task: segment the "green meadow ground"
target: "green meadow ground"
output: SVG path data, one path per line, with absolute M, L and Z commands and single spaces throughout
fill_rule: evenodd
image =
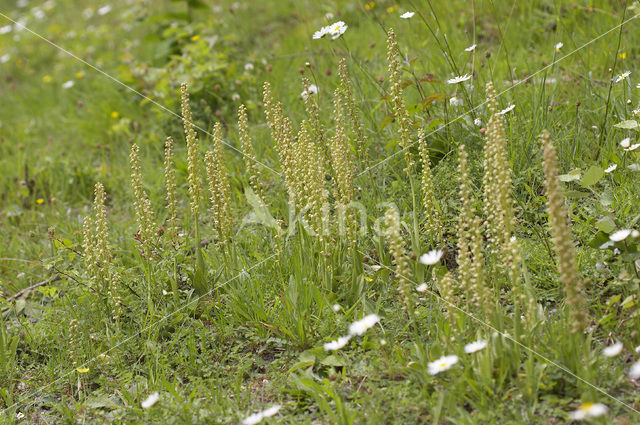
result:
M 638 384 L 627 376 L 640 342 L 638 304 L 640 239 L 631 237 L 601 249 L 617 229 L 640 229 L 640 149 L 625 151 L 619 142 L 639 143 L 634 110 L 639 109 L 640 6 L 628 0 L 555 1 L 363 0 L 164 1 L 122 0 L 101 4 L 82 0 L 0 1 L 0 423 L 132 423 L 137 424 L 240 423 L 251 414 L 278 404 L 283 407 L 265 423 L 308 423 L 554 424 L 571 422 L 571 413 L 583 402 L 605 403 L 609 411 L 594 423 L 640 424 Z M 255 220 L 268 214 L 250 207 L 249 178 L 241 153 L 225 146 L 234 221 L 232 245 L 216 245 L 207 193 L 203 197 L 199 227 L 202 250 L 196 248 L 195 229 L 189 210 L 186 145 L 180 115 L 179 83 L 188 82 L 202 151 L 211 150 L 211 124 L 221 122 L 226 143 L 239 150 L 236 110 L 245 103 L 269 215 L 291 225 L 281 165 L 262 107 L 262 85 L 267 81 L 297 130 L 306 116 L 301 96 L 303 75 L 320 88 L 316 98 L 327 139 L 334 135 L 333 97 L 340 58 L 346 58 L 356 102 L 368 138 L 367 155 L 354 166 L 355 199 L 366 210 L 366 227 L 353 246 L 333 233 L 323 245 L 294 222 L 286 238 Z M 523 329 L 509 283 L 496 278 L 501 259 L 487 255 L 486 273 L 495 297 L 495 315 L 483 318 L 461 291 L 457 323 L 450 322 L 433 276 L 457 271 L 458 147 L 464 143 L 469 153 L 475 206 L 482 212 L 484 127 L 489 119 L 484 85 L 494 83 L 500 108 L 516 107 L 504 114 L 522 263 L 521 274 L 537 307 L 535 326 Z M 571 335 L 548 224 L 539 136 L 547 128 L 557 145 L 560 171 L 580 272 L 584 278 L 587 317 L 583 333 Z M 401 76 L 415 140 L 420 127 L 426 131 L 435 191 L 444 228 L 438 241 L 420 226 L 431 213 L 421 206 L 420 166 L 407 177 L 390 99 L 386 41 L 388 29 L 394 28 L 403 60 Z M 166 136 L 174 138 L 180 243 L 160 245 L 151 260 L 140 253 L 128 154 L 133 143 L 139 145 L 143 183 L 160 224 L 166 219 L 163 153 Z M 97 291 L 85 266 L 81 221 L 92 212 L 94 184 L 99 181 L 106 189 L 109 242 L 123 310 L 117 321 L 108 311 L 108 295 Z M 416 302 L 414 319 L 408 317 L 398 290 L 395 263 L 378 228 L 389 202 L 396 205 L 400 215 Z M 381 322 L 337 351 L 325 351 L 324 344 L 346 334 L 350 324 L 368 314 L 379 314 Z M 341 38 L 312 40 L 313 32 L 340 19 L 349 26 Z M 449 353 L 460 357 L 451 369 L 432 375 L 427 364 Z M 445 250 L 442 260 L 433 268 L 419 264 L 416 258 L 434 248 Z M 619 340 L 624 346 L 620 354 L 607 358 L 601 351 Z M 488 347 L 466 355 L 464 345 L 482 339 Z M 448 79 L 468 73 L 473 77 L 462 84 L 447 84 Z M 141 404 L 156 391 L 159 401 L 147 409 Z M 417 12 L 411 19 L 399 18 L 406 11 Z M 425 281 L 427 292 L 414 291 Z

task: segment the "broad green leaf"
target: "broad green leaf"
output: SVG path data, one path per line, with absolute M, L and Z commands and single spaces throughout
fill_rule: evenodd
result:
M 614 127 L 624 129 L 634 129 L 638 128 L 639 125 L 637 121 L 633 120 L 625 120 L 615 125 L 614 126 Z
M 604 175 L 604 170 L 600 166 L 594 165 L 587 170 L 581 180 L 581 184 L 586 187 L 591 186 L 597 183 Z
M 611 233 L 616 227 L 615 223 L 611 217 L 604 217 L 602 218 L 596 222 L 596 228 L 601 231 L 605 233 Z
M 558 180 L 562 181 L 563 182 L 569 182 L 573 181 L 580 180 L 581 176 L 581 171 L 580 169 L 576 169 L 566 174 L 558 176 Z

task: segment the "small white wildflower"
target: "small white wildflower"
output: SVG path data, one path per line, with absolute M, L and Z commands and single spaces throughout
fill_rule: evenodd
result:
M 581 420 L 593 417 L 597 417 L 606 414 L 608 410 L 607 406 L 601 403 L 595 403 L 587 402 L 589 403 L 584 403 L 579 406 L 578 409 L 571 413 L 571 418 L 575 420 Z
M 555 46 L 555 47 L 556 52 L 560 52 L 558 51 L 563 47 L 563 43 L 562 42 L 558 42 Z
M 325 14 L 325 19 L 330 20 L 332 20 L 334 18 L 334 14 L 330 12 L 329 12 Z
M 254 425 L 262 421 L 264 418 L 274 416 L 281 409 L 281 405 L 275 405 L 270 408 L 263 411 L 251 415 L 244 419 L 242 423 L 244 425 Z
M 5 54 L 1 56 L 0 57 L 0 64 L 2 64 L 6 63 L 10 60 L 11 56 L 9 54 Z
M 439 262 L 443 254 L 443 250 L 432 250 L 427 253 L 422 255 L 419 259 L 419 262 L 425 265 L 433 265 Z
M 423 283 L 416 287 L 416 291 L 419 292 L 426 292 L 428 287 L 427 283 Z
M 323 27 L 319 30 L 315 32 L 314 33 L 312 38 L 315 39 L 319 39 L 323 37 L 329 33 L 329 28 L 330 27 L 327 26 Z
M 35 7 L 31 9 L 31 11 L 32 15 L 38 20 L 42 20 L 46 16 L 44 11 L 38 7 Z
M 341 306 L 339 304 L 335 304 L 332 306 L 332 310 L 337 313 L 338 312 L 341 310 Z
M 638 115 L 640 113 L 640 109 L 634 109 L 633 111 L 632 109 L 632 114 L 634 115 Z M 639 84 L 637 88 L 640 88 L 640 84 Z
M 73 80 L 69 80 L 62 84 L 62 88 L 64 89 L 68 89 L 74 86 L 74 84 L 75 84 Z
M 630 145 L 630 138 L 627 137 L 620 142 L 620 146 L 623 148 L 628 148 Z
M 631 71 L 627 71 L 617 76 L 614 82 L 617 83 L 625 79 L 630 75 Z
M 87 20 L 93 17 L 94 13 L 94 10 L 91 8 L 87 8 L 82 11 L 82 14 L 85 20 Z
M 385 346 L 387 343 L 385 339 L 381 339 L 379 342 L 381 346 Z
M 636 230 L 633 230 L 631 233 L 631 237 L 635 239 L 639 237 L 640 237 L 640 231 Z
M 339 21 L 334 23 L 330 26 L 330 33 L 328 34 L 332 35 L 332 39 L 336 39 L 346 32 L 348 28 L 348 27 L 343 21 Z
M 474 353 L 483 349 L 487 346 L 487 342 L 483 340 L 479 340 L 465 345 L 464 349 L 465 353 L 469 354 Z
M 278 413 L 278 412 L 281 408 L 281 406 L 279 405 L 275 405 L 263 411 L 263 417 L 271 417 Z
M 239 101 L 241 97 L 240 96 L 238 93 L 233 93 L 232 95 L 232 99 L 235 103 L 235 101 Z
M 97 10 L 98 15 L 105 15 L 111 11 L 112 10 L 112 6 L 110 5 L 105 5 Z
M 639 378 L 640 378 L 640 361 L 634 362 L 630 369 L 628 375 L 631 379 L 635 380 Z
M 457 97 L 453 96 L 454 97 L 451 97 L 449 102 L 452 107 L 459 107 L 463 105 L 463 100 Z
M 7 26 L 0 27 L 0 35 L 6 34 L 12 31 L 12 25 L 5 25 Z
M 479 127 L 483 125 L 483 124 L 480 118 L 476 118 L 474 121 L 474 125 L 478 126 Z
M 623 229 L 615 232 L 609 236 L 609 239 L 614 242 L 618 242 L 622 241 L 628 237 L 631 234 L 632 230 L 630 229 Z
M 143 401 L 142 400 L 141 407 L 144 409 L 148 409 L 157 403 L 159 399 L 159 392 L 155 392 L 151 394 Z
M 504 114 L 511 112 L 514 108 L 515 110 L 515 104 L 511 104 L 511 105 L 497 113 L 499 115 L 506 115 Z
M 363 319 L 354 322 L 350 325 L 349 330 L 349 335 L 361 335 L 376 324 L 380 319 L 379 315 L 374 314 L 366 315 Z
M 455 355 L 447 355 L 449 356 L 444 356 L 437 360 L 433 362 L 428 363 L 428 374 L 435 375 L 441 372 L 445 371 L 449 369 L 458 362 L 459 358 Z
M 617 164 L 614 163 L 604 170 L 605 173 L 610 173 L 617 169 Z
M 464 75 L 455 77 L 447 80 L 447 83 L 450 84 L 457 84 L 468 80 L 472 78 L 472 75 L 470 74 L 466 74 Z
M 300 96 L 305 99 L 308 97 L 306 96 L 317 94 L 319 90 L 319 89 L 315 84 L 311 84 L 308 88 L 302 92 Z
M 324 347 L 325 351 L 333 351 L 338 350 L 342 348 L 348 343 L 351 338 L 351 335 L 346 335 L 348 336 L 339 337 L 336 341 L 332 341 L 324 344 Z
M 404 19 L 408 19 L 414 16 L 415 12 L 406 12 L 401 15 L 400 14 L 400 18 Z
M 245 63 L 244 69 L 247 71 L 252 71 L 254 69 L 254 65 L 251 63 L 247 63 L 246 65 Z
M 623 349 L 623 345 L 620 341 L 616 343 L 607 347 L 602 350 L 602 354 L 606 357 L 614 357 L 621 353 L 622 349 Z
M 640 353 L 640 346 L 637 346 L 634 351 L 637 353 Z
M 632 151 L 638 148 L 639 146 L 640 148 L 640 143 L 631 145 L 628 147 L 623 150 L 627 151 Z
M 474 44 L 464 49 L 465 51 L 470 52 L 475 50 L 477 46 L 477 44 Z
M 18 412 L 16 415 L 16 419 L 23 419 L 25 416 L 25 414 L 21 412 Z

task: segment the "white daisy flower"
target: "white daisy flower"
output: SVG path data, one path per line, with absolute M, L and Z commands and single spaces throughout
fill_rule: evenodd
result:
M 631 138 L 627 137 L 620 142 L 620 146 L 623 148 L 628 148 L 630 145 L 630 139 Z
M 623 150 L 627 151 L 632 151 L 638 148 L 639 146 L 640 148 L 640 143 L 631 145 L 628 147 Z
M 324 26 L 326 27 L 323 27 L 319 30 L 315 32 L 314 33 L 312 38 L 315 39 L 319 39 L 323 37 L 329 33 L 330 31 L 330 27 L 328 26 Z
M 457 97 L 453 96 L 450 100 L 449 102 L 451 107 L 459 107 L 463 105 L 463 100 Z
M 439 262 L 443 254 L 443 250 L 432 250 L 427 253 L 422 255 L 419 259 L 419 262 L 426 265 L 433 265 Z
M 475 50 L 477 46 L 477 44 L 474 44 L 464 49 L 465 51 L 470 52 Z
M 621 353 L 622 349 L 623 349 L 623 345 L 620 341 L 616 343 L 607 347 L 602 350 L 602 354 L 607 357 L 614 357 Z
M 631 367 L 628 374 L 629 377 L 634 380 L 640 378 L 640 361 L 636 361 Z
M 631 234 L 632 230 L 630 229 L 623 229 L 615 232 L 609 236 L 609 239 L 614 242 L 618 242 L 622 241 L 628 237 Z
M 575 420 L 581 420 L 593 417 L 597 417 L 606 414 L 608 410 L 607 406 L 601 403 L 595 403 L 587 402 L 589 403 L 584 403 L 579 406 L 578 409 L 571 413 L 571 418 Z
M 483 340 L 479 340 L 465 345 L 464 349 L 465 353 L 469 354 L 474 353 L 483 349 L 487 346 L 487 342 Z
M 514 108 L 515 110 L 515 104 L 511 104 L 511 105 L 497 113 L 499 115 L 506 115 L 504 114 L 511 112 Z
M 62 84 L 62 88 L 64 89 L 68 89 L 74 86 L 74 84 L 75 84 L 73 80 L 69 80 Z
M 555 46 L 555 47 L 556 52 L 560 52 L 558 51 L 563 47 L 563 43 L 562 42 L 558 42 Z
M 459 358 L 455 355 L 447 355 L 449 356 L 444 356 L 437 360 L 433 362 L 428 363 L 428 370 L 429 374 L 434 375 L 449 369 L 458 362 Z
M 483 124 L 480 118 L 476 118 L 474 121 L 474 125 L 478 126 L 479 127 L 483 125 Z
M 630 75 L 631 71 L 627 71 L 617 76 L 614 82 L 617 83 L 625 79 Z
M 111 11 L 112 10 L 112 6 L 110 5 L 105 5 L 97 10 L 98 15 L 105 15 Z
M 614 163 L 604 170 L 605 173 L 610 173 L 617 169 L 617 164 Z
M 471 79 L 472 75 L 470 74 L 466 74 L 464 75 L 455 77 L 447 80 L 447 83 L 450 84 L 457 84 L 468 80 Z
M 350 325 L 349 330 L 349 335 L 361 335 L 369 329 L 379 322 L 380 318 L 377 314 L 371 314 L 366 316 L 362 319 L 354 322 Z
M 251 415 L 244 419 L 242 423 L 244 425 L 254 425 L 260 422 L 265 418 L 274 416 L 281 409 L 281 405 L 275 405 L 270 408 L 263 411 Z
M 328 27 L 327 34 L 332 36 L 332 39 L 336 39 L 346 32 L 348 28 L 348 27 L 343 21 L 339 21 L 332 24 Z
M 400 14 L 400 18 L 404 19 L 408 19 L 414 16 L 415 12 L 406 12 L 401 15 Z
M 306 96 L 317 94 L 319 90 L 319 89 L 315 84 L 311 84 L 308 88 L 302 92 L 300 96 L 305 99 L 308 97 Z
M 148 409 L 157 403 L 159 399 L 159 392 L 155 392 L 151 394 L 143 401 L 142 400 L 141 407 L 144 409 Z
M 342 348 L 348 343 L 351 338 L 351 335 L 346 335 L 348 336 L 339 337 L 336 341 L 332 341 L 324 344 L 324 347 L 325 351 L 333 351 L 338 350 Z
M 419 292 L 426 292 L 426 291 L 428 287 L 427 283 L 423 283 L 416 287 L 416 291 Z
M 7 25 L 5 26 L 0 27 L 0 35 L 6 34 L 12 31 L 12 25 Z

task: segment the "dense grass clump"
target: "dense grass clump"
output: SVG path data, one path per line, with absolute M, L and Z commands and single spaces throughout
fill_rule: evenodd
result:
M 275 1 L 261 2 L 131 1 L 101 5 L 60 0 L 43 2 L 21 1 L 0 7 L 0 86 L 7 107 L 0 109 L 0 405 L 0 423 L 479 423 L 556 423 L 586 420 L 604 423 L 639 423 L 640 326 L 640 215 L 637 71 L 637 3 L 597 0 L 587 6 L 566 1 L 497 2 L 487 1 Z

